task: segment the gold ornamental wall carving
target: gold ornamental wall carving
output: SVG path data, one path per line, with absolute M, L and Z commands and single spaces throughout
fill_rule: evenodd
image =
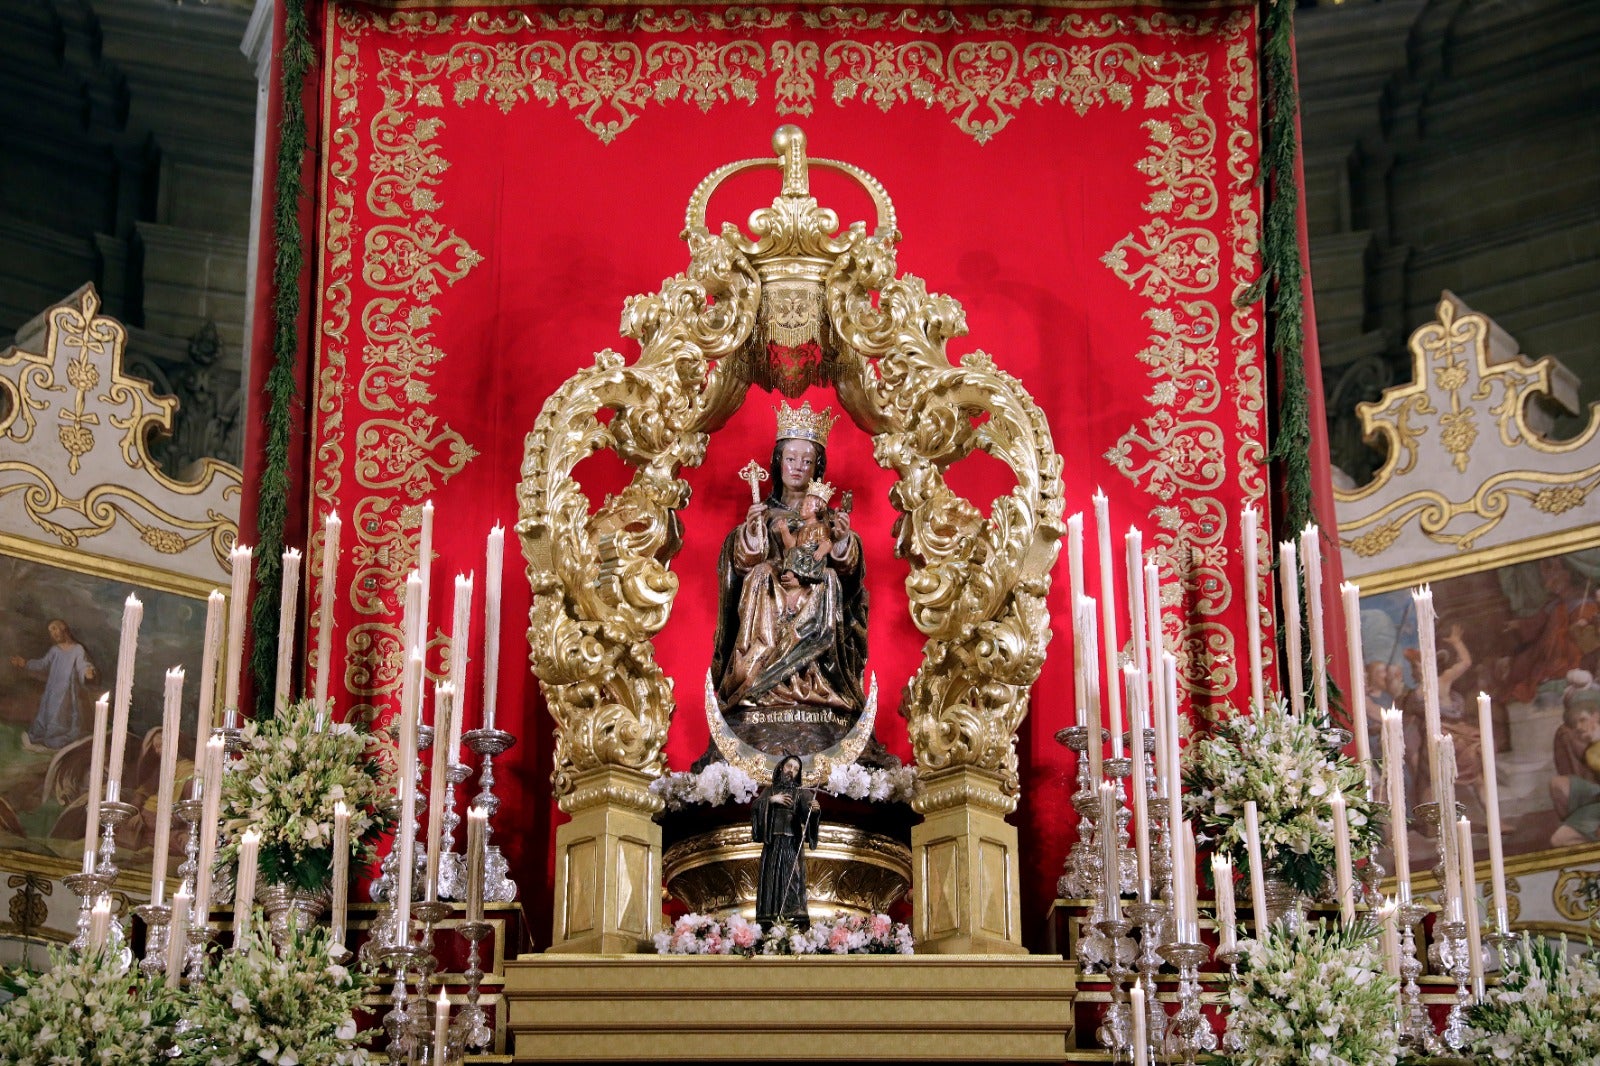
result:
M 809 278 L 820 288 L 831 376 L 841 405 L 857 427 L 873 436 L 875 461 L 895 472 L 896 552 L 911 563 L 906 589 L 912 621 L 927 638 L 924 658 L 901 699 L 913 751 L 924 773 L 970 768 L 995 778 L 1013 806 L 1019 787 L 1014 739 L 1050 638 L 1045 599 L 1062 529 L 1061 464 L 1043 415 L 1020 382 L 979 351 L 951 363 L 944 345 L 967 330 L 957 301 L 928 291 L 922 279 L 897 274 L 894 245 L 900 239 L 889 197 L 875 180 L 851 164 L 807 159 L 802 132 L 786 126 L 773 138 L 778 158 L 737 162 L 712 173 L 692 195 L 685 232 L 690 264 L 657 292 L 627 300 L 620 331 L 641 346 L 633 363 L 608 348 L 551 394 L 527 439 L 519 491 L 519 533 L 534 594 L 528 632 L 532 663 L 557 724 L 554 782 L 564 806 L 578 776 L 611 767 L 659 776 L 675 699 L 650 643 L 668 619 L 680 582 L 670 565 L 681 544 L 681 519 L 690 491 L 678 473 L 703 461 L 707 440 L 742 404 L 755 374 L 743 352 L 761 317 L 763 286 Z M 716 234 L 705 223 L 705 204 L 722 179 L 751 168 L 781 170 L 784 186 L 770 207 L 752 215 L 752 238 L 728 223 Z M 845 226 L 809 194 L 808 167 L 835 168 L 863 184 L 877 206 L 877 224 Z M 979 448 L 1008 466 L 1016 486 L 983 510 L 950 489 L 941 471 Z M 571 473 L 582 460 L 600 450 L 612 450 L 634 473 L 630 483 L 595 508 Z

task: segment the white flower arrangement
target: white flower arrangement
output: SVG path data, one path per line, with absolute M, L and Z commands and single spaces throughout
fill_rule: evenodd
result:
M 178 1006 L 177 998 L 161 978 L 150 979 L 133 966 L 124 965 L 121 956 L 100 951 L 76 953 L 52 947 L 49 972 L 39 974 L 22 973 L 5 982 L 18 996 L 0 1007 L 0 1062 L 16 1066 L 52 1066 L 77 1063 L 161 1063 L 172 1041 Z
M 815 921 L 806 929 L 780 921 L 768 928 L 735 914 L 723 920 L 692 913 L 679 917 L 670 930 L 657 933 L 654 940 L 658 954 L 757 955 L 868 954 L 912 954 L 914 945 L 910 928 L 881 913 L 870 916 L 840 915 L 829 921 Z
M 1548 940 L 1524 937 L 1519 951 L 1509 959 L 1499 986 L 1490 990 L 1485 1002 L 1471 1010 L 1470 1047 L 1476 1062 L 1521 1066 L 1600 1066 L 1600 957 L 1591 952 L 1579 958 L 1570 957 L 1564 937 L 1557 947 Z
M 695 805 L 719 806 L 727 803 L 746 804 L 754 799 L 761 787 L 752 776 L 741 769 L 726 763 L 715 762 L 699 773 L 677 772 L 666 774 L 651 783 L 650 790 L 662 798 L 668 810 L 677 811 Z M 836 796 L 879 803 L 907 803 L 913 795 L 916 781 L 916 767 L 901 766 L 890 769 L 869 769 L 858 764 L 834 766 L 821 790 Z
M 293 927 L 282 952 L 274 948 L 266 922 L 258 917 L 245 948 L 225 953 L 203 980 L 194 982 L 184 995 L 183 1014 L 186 1024 L 178 1035 L 173 1062 L 179 1066 L 364 1066 L 370 1059 L 363 1046 L 372 1033 L 359 1031 L 354 1015 L 372 979 L 336 963 L 329 934 L 319 926 L 303 931 Z
M 1208 736 L 1193 741 L 1183 753 L 1186 810 L 1202 831 L 1196 839 L 1232 856 L 1238 869 L 1248 874 L 1244 811 L 1246 802 L 1254 799 L 1258 807 L 1265 874 L 1280 877 L 1301 893 L 1318 897 L 1332 880 L 1334 862 L 1333 795 L 1342 791 L 1346 802 L 1353 864 L 1369 857 L 1378 844 L 1381 831 L 1366 793 L 1364 771 L 1352 758 L 1328 746 L 1328 727 L 1309 716 L 1292 714 L 1282 699 L 1253 714 L 1239 714 L 1225 720 Z
M 241 757 L 224 777 L 221 817 L 231 842 L 219 854 L 224 862 L 235 860 L 238 836 L 252 827 L 262 833 L 259 856 L 262 884 L 285 883 L 313 892 L 327 885 L 331 879 L 334 806 L 341 799 L 349 809 L 352 853 L 358 864 L 374 860 L 376 843 L 390 825 L 380 808 L 391 772 L 378 760 L 383 742 L 369 732 L 350 723 L 329 721 L 325 709 L 311 699 L 288 704 L 270 719 L 248 721 L 243 728 Z
M 1244 940 L 1240 978 L 1229 991 L 1231 1010 L 1227 1022 L 1231 1066 L 1393 1066 L 1399 1058 L 1397 980 L 1386 973 L 1373 929 L 1364 924 L 1340 928 L 1322 921 L 1294 926 L 1278 925 L 1266 942 Z

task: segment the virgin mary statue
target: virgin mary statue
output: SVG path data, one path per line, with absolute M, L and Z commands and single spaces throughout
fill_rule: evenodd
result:
M 868 604 L 860 537 L 852 531 L 848 492 L 839 508 L 828 508 L 833 488 L 822 483 L 827 463 L 826 444 L 834 419 L 829 408 L 816 413 L 807 402 L 797 409 L 780 403 L 769 475 L 773 488 L 765 499 L 752 503 L 742 522 L 725 539 L 719 559 L 719 611 L 711 672 L 718 708 L 729 729 L 744 742 L 770 756 L 813 754 L 836 745 L 858 720 L 864 709 L 862 678 L 866 656 Z

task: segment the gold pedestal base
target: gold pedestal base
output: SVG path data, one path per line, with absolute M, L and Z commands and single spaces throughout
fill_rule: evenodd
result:
M 764 957 L 526 955 L 507 963 L 505 992 L 514 1061 L 829 1061 L 1060 1062 L 1071 1046 L 1076 967 L 1057 956 L 832 956 Z
M 1017 868 L 1018 834 L 1004 819 L 1016 802 L 1005 794 L 998 779 L 973 769 L 961 769 L 931 776 L 914 804 L 925 819 L 912 828 L 914 933 L 918 951 L 942 953 L 1026 953 L 1020 938 L 1020 905 Z
M 573 791 L 559 801 L 572 819 L 556 829 L 557 868 L 552 952 L 633 952 L 649 948 L 660 923 L 662 829 L 652 820 L 662 801 L 648 791 L 650 777 L 621 767 L 607 767 L 578 776 Z

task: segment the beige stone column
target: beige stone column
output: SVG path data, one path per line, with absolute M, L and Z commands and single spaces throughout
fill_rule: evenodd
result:
M 607 766 L 578 774 L 573 790 L 558 801 L 571 820 L 556 829 L 557 868 L 552 952 L 633 953 L 647 947 L 660 924 L 662 832 L 652 816 L 662 808 L 661 799 L 649 792 L 650 776 L 620 766 Z
M 999 777 L 966 767 L 929 774 L 914 806 L 925 818 L 912 829 L 913 875 L 913 930 L 919 952 L 984 954 L 1021 953 L 1017 829 L 1004 820 L 1015 809 L 1016 800 L 1005 793 Z

